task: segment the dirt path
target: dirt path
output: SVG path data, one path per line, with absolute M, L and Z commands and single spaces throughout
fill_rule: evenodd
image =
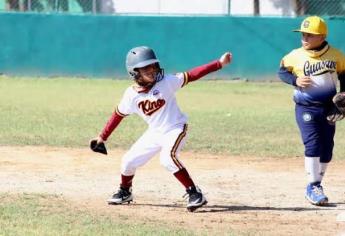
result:
M 134 182 L 134 204 L 119 206 L 108 206 L 105 202 L 106 198 L 118 187 L 120 162 L 123 151 L 119 150 L 110 150 L 108 157 L 104 157 L 99 154 L 92 153 L 87 149 L 75 149 L 44 147 L 2 147 L 0 149 L 0 191 L 8 193 L 45 193 L 61 195 L 75 203 L 94 210 L 139 221 L 155 221 L 210 233 L 223 232 L 230 229 L 236 232 L 249 232 L 254 234 L 269 235 L 345 235 L 345 222 L 336 221 L 337 215 L 345 211 L 345 188 L 344 161 L 333 161 L 324 180 L 324 186 L 331 203 L 328 207 L 315 207 L 306 202 L 304 198 L 305 179 L 302 158 L 280 159 L 264 158 L 242 158 L 226 156 L 197 155 L 192 153 L 183 153 L 182 160 L 186 165 L 194 179 L 206 195 L 209 204 L 194 213 L 187 212 L 182 197 L 184 190 L 170 173 L 160 166 L 157 157 L 137 171 Z

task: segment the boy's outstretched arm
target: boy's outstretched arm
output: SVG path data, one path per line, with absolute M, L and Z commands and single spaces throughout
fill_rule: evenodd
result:
M 191 82 L 197 80 L 210 73 L 218 70 L 231 63 L 232 59 L 232 55 L 230 52 L 226 52 L 217 60 L 211 62 L 204 65 L 199 66 L 192 69 L 188 71 L 183 73 L 188 82 Z

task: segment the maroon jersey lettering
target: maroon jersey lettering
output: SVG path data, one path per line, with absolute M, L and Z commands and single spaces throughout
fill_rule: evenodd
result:
M 149 100 L 141 101 L 138 105 L 139 108 L 142 109 L 142 110 L 144 114 L 149 116 L 151 115 L 165 105 L 165 100 L 163 99 L 159 99 L 156 101 L 151 101 Z

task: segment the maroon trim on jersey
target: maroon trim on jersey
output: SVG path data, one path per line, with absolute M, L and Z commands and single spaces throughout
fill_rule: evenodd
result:
M 132 187 L 132 180 L 134 176 L 135 175 L 130 176 L 126 176 L 122 174 L 121 175 L 121 182 L 120 186 L 123 188 L 128 189 L 131 187 Z
M 183 77 L 184 81 L 181 87 L 181 88 L 188 84 L 188 73 L 187 72 L 183 72 Z
M 185 124 L 183 130 L 180 134 L 175 142 L 171 151 L 171 157 L 176 166 L 180 169 L 181 169 L 185 168 L 183 166 L 176 157 L 176 152 L 182 140 L 186 135 L 187 128 L 187 124 Z
M 196 67 L 192 69 L 187 72 L 185 72 L 187 75 L 188 82 L 191 82 L 197 80 L 210 73 L 218 70 L 222 68 L 222 66 L 219 60 L 216 60 L 201 66 Z
M 115 113 L 117 113 L 119 116 L 124 117 L 129 116 L 127 115 L 122 113 L 118 110 L 118 106 L 117 108 L 116 106 Z
M 101 133 L 100 136 L 105 142 L 111 134 L 118 125 L 122 120 L 125 117 L 120 115 L 115 111 L 109 119 Z

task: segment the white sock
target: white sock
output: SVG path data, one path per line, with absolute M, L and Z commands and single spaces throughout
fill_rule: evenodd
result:
M 328 164 L 329 163 L 320 163 L 320 168 L 319 172 L 320 178 L 320 182 L 321 182 L 325 174 Z
M 321 170 L 320 165 L 320 157 L 307 157 L 306 155 L 305 160 L 305 168 L 307 175 L 307 176 L 309 183 L 319 182 L 323 179 L 322 178 L 320 174 Z

